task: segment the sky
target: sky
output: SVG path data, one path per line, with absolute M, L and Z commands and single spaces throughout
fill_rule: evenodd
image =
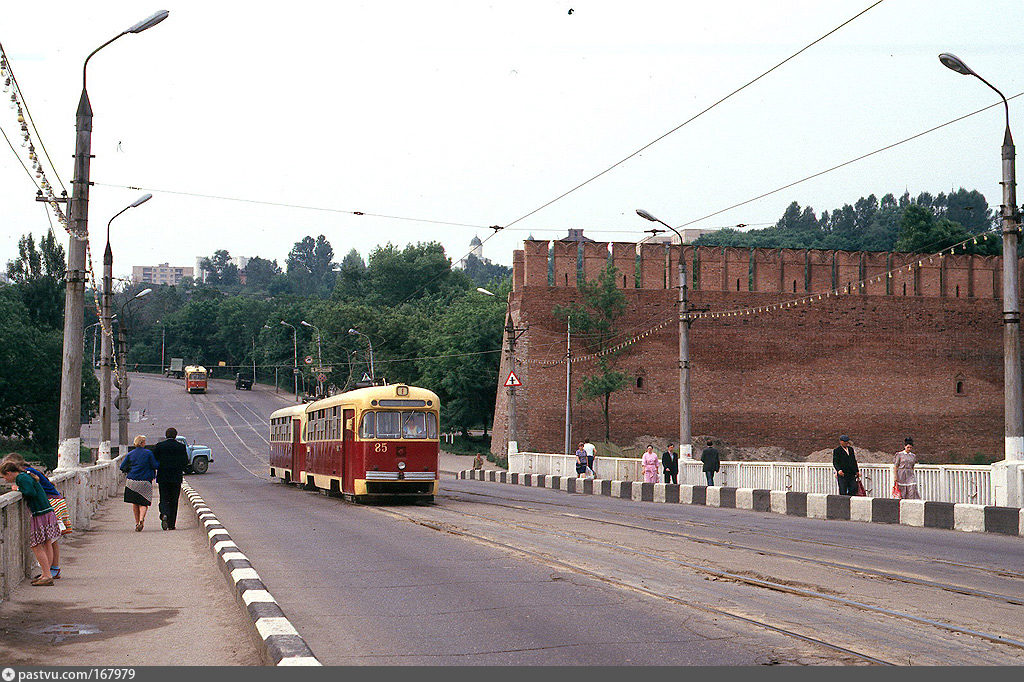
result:
M 1009 97 L 1024 90 L 1024 4 L 1019 1 L 886 0 L 763 78 L 601 177 L 539 211 L 535 210 L 643 147 L 873 4 L 873 0 L 561 1 L 218 2 L 181 0 L 79 2 L 55 1 L 5 6 L 0 38 L 56 170 L 47 176 L 71 189 L 75 116 L 84 57 L 101 44 L 158 9 L 170 10 L 169 18 L 144 33 L 124 35 L 90 60 L 88 84 L 94 115 L 89 225 L 98 258 L 109 219 L 147 190 L 154 199 L 118 217 L 111 229 L 115 276 L 128 276 L 132 265 L 191 265 L 216 250 L 283 261 L 294 243 L 307 235 L 326 235 L 339 261 L 353 247 L 365 257 L 379 244 L 440 241 L 454 261 L 465 255 L 474 234 L 484 239 L 483 256 L 507 265 L 525 238 L 556 239 L 574 227 L 601 241 L 637 241 L 649 226 L 634 213 L 641 207 L 673 225 L 701 228 L 772 225 L 792 200 L 822 212 L 871 194 L 978 189 L 998 208 L 1003 112 L 1000 106 L 852 165 L 703 220 L 698 219 L 999 101 L 983 83 L 943 68 L 936 55 L 953 51 Z M 19 236 L 49 229 L 44 205 L 34 201 L 36 187 L 0 139 L 0 267 L 16 255 Z M 18 146 L 16 112 L 0 105 L 0 125 Z M 1011 129 L 1019 126 L 1023 97 L 1010 102 Z M 202 199 L 188 193 L 248 200 Z M 315 208 L 260 205 L 256 201 Z

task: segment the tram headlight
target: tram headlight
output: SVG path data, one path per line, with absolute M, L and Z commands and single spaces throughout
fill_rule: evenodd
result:
M 406 463 L 404 462 L 398 462 L 397 466 L 399 470 L 404 470 L 406 467 Z

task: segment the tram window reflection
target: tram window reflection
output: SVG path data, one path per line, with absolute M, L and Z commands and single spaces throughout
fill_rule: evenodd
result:
M 359 434 L 361 438 L 375 438 L 375 412 L 367 412 L 363 414 Z
M 402 421 L 400 412 L 378 412 L 376 419 L 376 438 L 400 438 Z
M 402 412 L 403 430 L 403 437 L 413 439 L 421 439 L 427 437 L 426 420 L 426 413 L 420 412 Z

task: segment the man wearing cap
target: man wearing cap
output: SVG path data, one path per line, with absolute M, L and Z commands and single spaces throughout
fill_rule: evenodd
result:
M 839 447 L 833 449 L 833 465 L 837 472 L 838 491 L 840 495 L 857 495 L 857 479 L 859 471 L 851 439 L 848 435 L 841 435 Z

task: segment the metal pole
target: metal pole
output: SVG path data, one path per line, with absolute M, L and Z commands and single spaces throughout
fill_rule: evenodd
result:
M 565 454 L 568 455 L 572 454 L 571 445 L 571 343 L 571 317 L 567 321 L 566 352 L 566 388 L 565 419 Z
M 86 239 L 88 232 L 88 205 L 91 152 L 92 110 L 84 83 L 76 115 L 76 144 L 71 217 L 71 235 L 69 240 L 59 418 L 58 470 L 80 467 L 81 421 L 81 383 L 86 253 Z
M 98 461 L 108 461 L 111 457 L 111 370 L 113 350 L 113 337 L 111 309 L 112 285 L 112 253 L 108 240 L 103 259 L 103 266 L 102 319 L 100 402 L 101 435 L 98 452 Z
M 165 352 L 165 327 L 166 326 L 162 325 L 161 332 L 161 371 L 160 369 L 161 376 L 164 372 Z
M 679 383 L 680 387 L 679 396 L 679 438 L 680 456 L 684 458 L 692 458 L 690 406 L 689 350 L 688 333 L 690 322 L 688 315 L 688 293 L 687 271 L 683 254 L 683 242 L 680 234 L 680 249 L 678 269 L 679 285 L 678 303 L 679 307 Z
M 255 354 L 256 350 L 255 337 L 253 337 L 253 353 L 252 357 L 253 367 L 253 382 L 255 385 L 256 379 L 256 361 Z
M 1022 403 L 1022 393 L 1017 243 L 1018 243 L 1019 217 L 1015 195 L 1015 149 L 1010 132 L 1007 111 L 1007 121 L 1002 148 L 1002 169 L 1003 203 L 1001 207 L 1003 239 L 1003 313 L 1004 335 L 1004 398 L 1005 428 L 1005 459 L 1009 461 L 1024 461 L 1024 407 Z
M 297 333 L 295 328 L 293 325 L 293 371 L 295 390 L 295 396 L 296 402 L 299 402 L 298 377 L 297 360 Z
M 117 402 L 118 412 L 118 441 L 120 454 L 126 454 L 129 448 L 128 425 L 128 412 L 129 406 L 128 392 L 129 378 L 127 373 L 126 356 L 126 331 L 124 319 L 119 322 L 118 335 L 118 373 L 119 377 L 118 388 L 119 393 Z

